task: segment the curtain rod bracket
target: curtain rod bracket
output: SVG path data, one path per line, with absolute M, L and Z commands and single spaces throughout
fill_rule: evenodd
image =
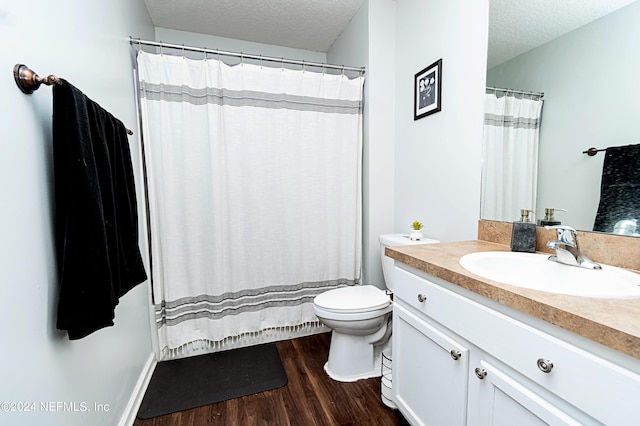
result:
M 60 83 L 60 79 L 56 76 L 52 75 L 42 78 L 38 76 L 35 72 L 23 64 L 15 64 L 13 71 L 14 79 L 22 92 L 26 94 L 31 94 L 39 88 L 41 84 L 51 85 Z

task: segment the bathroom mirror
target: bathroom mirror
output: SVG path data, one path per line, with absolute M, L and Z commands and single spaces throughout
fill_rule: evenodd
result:
M 538 156 L 537 201 L 535 206 L 521 206 L 535 210 L 537 219 L 543 219 L 545 208 L 563 208 L 568 212 L 556 212 L 554 219 L 579 230 L 592 231 L 599 204 L 605 152 L 599 152 L 594 157 L 582 153 L 590 148 L 605 149 L 609 147 L 640 144 L 640 104 L 637 100 L 640 86 L 640 31 L 640 0 L 603 1 L 540 0 L 533 2 L 515 2 L 508 0 L 490 0 L 490 19 L 487 86 L 544 93 Z M 550 36 L 556 25 L 563 21 L 560 16 L 563 3 L 568 3 L 571 23 L 562 35 Z M 531 41 L 520 36 L 527 35 L 536 39 L 532 43 L 538 46 L 518 56 L 518 49 L 527 49 L 526 45 Z M 592 9 L 605 3 L 610 8 L 599 11 Z M 514 211 L 512 221 L 517 219 L 519 211 Z M 585 22 L 578 21 L 583 14 Z M 481 217 L 492 221 L 497 218 Z

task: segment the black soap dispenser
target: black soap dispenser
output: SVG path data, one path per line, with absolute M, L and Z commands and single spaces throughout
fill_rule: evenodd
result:
M 545 215 L 544 219 L 540 220 L 540 225 L 543 226 L 548 226 L 559 225 L 562 223 L 559 221 L 555 220 L 554 215 L 555 210 L 556 211 L 560 211 L 565 212 L 568 210 L 557 208 L 545 208 Z
M 511 243 L 511 250 L 515 252 L 526 252 L 531 253 L 535 252 L 536 246 L 536 224 L 531 221 L 530 214 L 534 214 L 532 210 L 525 209 L 521 209 L 520 214 L 520 221 L 514 222 L 513 227 Z

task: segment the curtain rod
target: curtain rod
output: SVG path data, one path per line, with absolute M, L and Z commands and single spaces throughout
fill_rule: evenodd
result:
M 506 93 L 510 92 L 516 94 L 531 95 L 535 96 L 544 97 L 544 92 L 534 92 L 518 90 L 504 88 L 500 88 L 487 86 L 486 89 L 494 92 L 499 91 L 505 92 Z
M 308 62 L 303 60 L 299 60 L 280 58 L 258 55 L 226 51 L 215 49 L 202 48 L 175 44 L 137 39 L 130 37 L 130 45 L 142 45 L 183 50 L 188 51 L 214 54 L 219 55 L 243 58 L 253 59 L 257 60 L 290 64 L 305 66 L 309 66 L 328 69 L 335 69 L 343 71 L 354 71 L 363 74 L 366 72 L 364 67 L 359 68 L 341 65 L 336 65 L 314 62 Z

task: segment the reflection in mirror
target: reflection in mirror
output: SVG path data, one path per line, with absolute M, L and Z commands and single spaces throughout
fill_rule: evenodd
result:
M 515 89 L 530 92 L 544 92 L 544 104 L 539 130 L 537 177 L 531 207 L 524 200 L 506 208 L 507 212 L 500 216 L 494 215 L 483 193 L 482 219 L 512 221 L 517 219 L 520 209 L 535 209 L 537 220 L 543 219 L 546 208 L 565 209 L 567 213 L 556 210 L 554 220 L 581 230 L 618 233 L 625 235 L 638 234 L 640 229 L 630 232 L 634 224 L 640 224 L 640 180 L 628 170 L 640 170 L 640 156 L 630 155 L 617 185 L 626 185 L 628 192 L 606 197 L 617 197 L 616 213 L 607 218 L 604 226 L 597 217 L 604 217 L 608 203 L 601 203 L 601 185 L 606 192 L 609 180 L 602 178 L 612 174 L 604 168 L 609 152 L 599 152 L 594 157 L 582 153 L 589 148 L 605 149 L 640 144 L 640 103 L 638 97 L 640 88 L 640 30 L 640 1 L 623 0 L 617 5 L 618 9 L 599 18 L 593 15 L 584 24 L 554 39 L 514 57 L 496 55 L 496 38 L 494 26 L 506 22 L 501 10 L 525 5 L 529 9 L 520 11 L 516 21 L 524 27 L 507 34 L 512 42 L 520 33 L 525 34 L 529 22 L 540 16 L 545 23 L 559 21 L 557 17 L 549 15 L 562 8 L 560 1 L 516 2 L 505 0 L 490 0 L 490 33 L 487 86 Z M 589 1 L 583 1 L 577 9 L 573 3 L 572 15 L 589 14 Z M 595 0 L 597 6 L 616 4 Z M 538 9 L 530 9 L 539 3 L 544 5 Z M 494 198 L 505 198 L 501 194 L 494 194 Z M 517 166 L 518 172 L 527 168 Z M 483 188 L 487 179 L 483 175 Z M 532 191 L 527 189 L 515 193 Z
M 543 102 L 540 95 L 533 95 L 522 93 L 507 92 L 494 88 L 488 88 L 484 101 L 484 111 L 485 115 L 482 153 L 483 151 L 481 199 L 481 218 L 503 221 L 514 220 L 514 214 L 522 209 L 533 211 L 536 205 L 536 196 L 538 161 L 539 129 Z

